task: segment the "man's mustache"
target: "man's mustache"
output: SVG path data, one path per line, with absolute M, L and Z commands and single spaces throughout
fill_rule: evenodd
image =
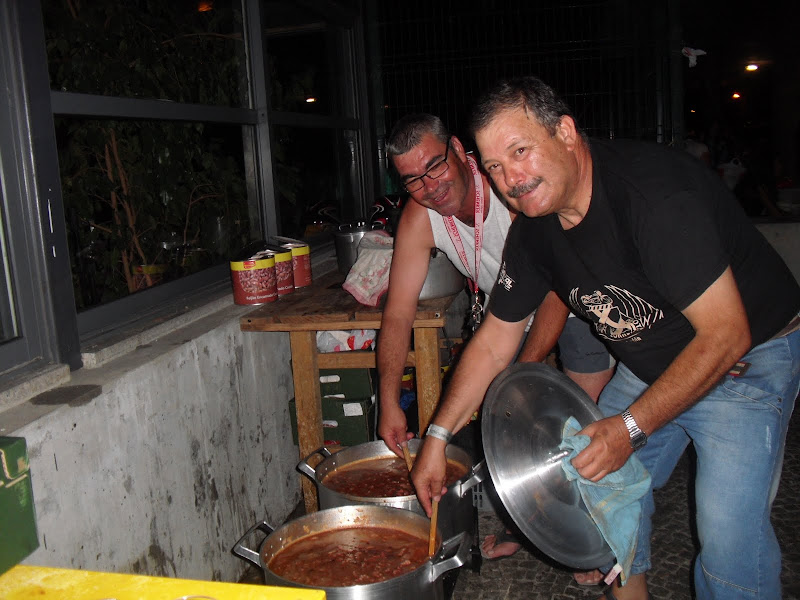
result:
M 515 199 L 535 189 L 540 185 L 542 181 L 541 176 L 531 181 L 516 185 L 508 190 L 507 195 Z

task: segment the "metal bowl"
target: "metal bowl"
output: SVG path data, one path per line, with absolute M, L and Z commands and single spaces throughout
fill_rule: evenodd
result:
M 561 465 L 558 446 L 561 442 L 564 423 L 573 415 L 583 427 L 603 417 L 592 400 L 579 386 L 558 370 L 540 363 L 519 363 L 509 367 L 496 378 L 487 391 L 482 412 L 482 436 L 486 462 L 500 500 L 522 533 L 543 552 L 568 567 L 589 570 L 611 562 L 614 556 L 582 501 L 576 482 L 567 480 Z
M 419 295 L 419 300 L 426 300 L 450 296 L 459 292 L 465 288 L 465 278 L 462 274 L 453 264 L 444 252 L 434 249 L 431 253 L 428 272 L 427 276 Z

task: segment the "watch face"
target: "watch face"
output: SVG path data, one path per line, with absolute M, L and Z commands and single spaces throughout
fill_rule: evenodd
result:
M 642 447 L 646 445 L 647 441 L 647 437 L 644 433 L 640 431 L 640 432 L 633 436 L 630 441 L 631 445 L 635 451 Z

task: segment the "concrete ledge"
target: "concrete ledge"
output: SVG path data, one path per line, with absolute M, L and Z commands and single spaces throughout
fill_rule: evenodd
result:
M 81 354 L 84 369 L 95 369 L 105 364 L 178 329 L 234 304 L 231 295 L 227 291 L 220 296 L 219 291 L 206 303 L 199 307 L 161 323 L 151 325 L 139 331 L 134 332 L 126 331 L 116 331 L 94 339 L 84 344 Z
M 27 373 L 9 382 L 7 388 L 0 393 L 0 411 L 3 415 L 2 424 L 0 428 L 0 434 L 6 425 L 5 410 L 24 403 L 35 396 L 70 381 L 70 371 L 67 365 L 57 364 L 43 367 L 32 374 Z

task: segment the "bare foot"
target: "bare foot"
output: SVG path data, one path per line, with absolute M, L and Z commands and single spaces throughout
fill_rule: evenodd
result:
M 490 560 L 513 555 L 520 549 L 521 545 L 516 539 L 510 531 L 506 530 L 505 533 L 493 534 L 487 535 L 484 539 L 481 545 L 481 554 L 486 558 Z
M 590 571 L 577 571 L 572 574 L 576 582 L 580 585 L 587 586 L 598 585 L 603 579 L 603 574 L 598 570 L 597 569 Z

